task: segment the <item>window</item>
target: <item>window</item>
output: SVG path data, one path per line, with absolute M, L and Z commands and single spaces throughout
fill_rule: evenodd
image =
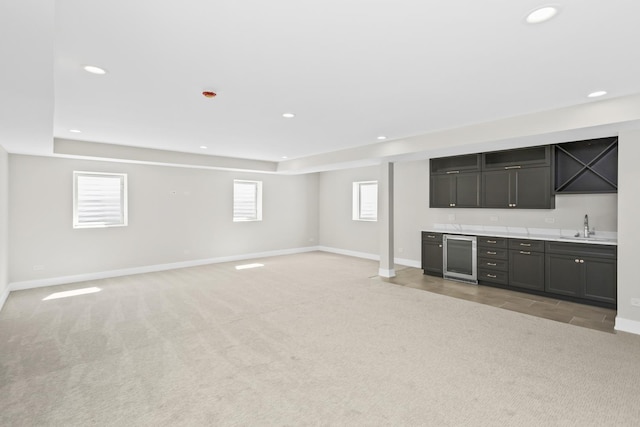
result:
M 122 226 L 127 226 L 127 174 L 121 174 L 84 172 L 74 171 L 73 175 L 74 183 L 73 228 L 82 228 Z
M 377 195 L 378 185 L 377 181 L 366 181 L 362 182 L 353 182 L 353 220 L 370 221 L 377 221 Z
M 233 221 L 235 222 L 246 221 L 262 221 L 262 181 L 254 181 L 234 180 Z

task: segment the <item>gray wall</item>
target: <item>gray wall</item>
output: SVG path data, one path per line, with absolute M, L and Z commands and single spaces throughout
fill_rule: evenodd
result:
M 640 334 L 640 307 L 631 305 L 631 298 L 640 299 L 640 276 L 638 272 L 638 245 L 640 241 L 640 223 L 639 219 L 640 205 L 640 169 L 637 164 L 640 157 L 640 130 L 619 132 L 619 192 L 618 219 L 620 230 L 618 241 L 618 309 L 616 327 L 618 327 L 618 319 L 624 319 L 638 323 L 628 326 Z
M 395 164 L 395 223 L 395 257 L 419 263 L 420 257 L 420 232 L 437 224 L 455 224 L 580 230 L 584 215 L 589 213 L 591 225 L 600 231 L 617 231 L 617 194 L 567 195 L 556 196 L 556 210 L 460 209 L 429 209 L 429 160 L 399 162 Z M 377 223 L 363 223 L 351 220 L 351 182 L 362 180 L 376 180 L 379 176 L 379 166 L 320 173 L 320 244 L 324 246 L 373 254 L 379 254 Z
M 561 195 L 556 196 L 556 208 L 552 210 L 465 209 L 429 209 L 429 164 L 428 160 L 397 163 L 395 169 L 395 217 L 396 257 L 420 261 L 420 231 L 430 228 L 435 224 L 452 224 L 473 225 L 578 230 L 582 227 L 584 215 L 589 215 L 591 225 L 598 231 L 617 231 L 617 194 Z
M 8 215 L 8 199 L 9 195 L 8 186 L 9 171 L 8 160 L 8 154 L 0 145 L 0 307 L 2 306 L 3 300 L 8 289 Z
M 318 179 L 316 174 L 291 176 L 208 170 L 18 155 L 11 155 L 9 162 L 9 191 L 11 203 L 9 211 L 11 225 L 9 255 L 10 282 L 17 282 L 187 261 L 313 246 L 318 242 Z M 73 170 L 128 173 L 129 226 L 125 227 L 86 229 L 72 229 L 72 174 Z M 254 179 L 263 181 L 263 222 L 232 222 L 233 179 Z M 42 266 L 42 270 L 34 270 L 34 266 Z
M 352 183 L 358 181 L 379 180 L 380 166 L 367 167 L 325 172 L 319 173 L 319 244 L 326 247 L 377 255 L 379 251 L 379 235 L 377 222 L 363 221 L 356 221 L 352 219 Z

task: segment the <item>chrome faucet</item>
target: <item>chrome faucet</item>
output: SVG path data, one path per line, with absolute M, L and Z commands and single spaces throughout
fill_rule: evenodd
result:
M 584 221 L 584 234 L 583 234 L 585 238 L 587 238 L 591 235 L 596 233 L 594 232 L 589 230 L 589 221 L 588 216 L 589 215 L 585 214 Z

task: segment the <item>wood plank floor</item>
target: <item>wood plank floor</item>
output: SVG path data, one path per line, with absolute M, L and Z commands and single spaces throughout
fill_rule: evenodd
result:
M 407 267 L 396 270 L 396 277 L 382 280 L 399 285 L 423 290 L 505 309 L 578 326 L 615 334 L 614 326 L 616 310 L 597 307 L 509 290 L 479 285 L 474 285 L 447 280 L 436 277 L 424 275 L 421 269 Z

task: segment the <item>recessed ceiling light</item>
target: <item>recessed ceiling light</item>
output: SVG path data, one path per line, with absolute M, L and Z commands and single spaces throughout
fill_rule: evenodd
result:
M 291 113 L 284 113 L 283 112 L 282 117 L 287 118 L 294 118 L 295 116 L 295 114 Z
M 97 66 L 87 65 L 88 66 L 84 66 L 84 70 L 90 73 L 95 74 L 102 75 L 106 74 L 106 70 Z
M 208 147 L 204 145 L 201 145 L 200 148 L 203 149 L 207 149 Z
M 388 138 L 385 136 L 381 136 L 383 135 L 377 137 L 378 140 L 384 140 Z
M 69 132 L 74 133 L 81 133 L 81 130 L 75 129 L 70 129 Z
M 282 156 L 282 159 L 288 159 L 288 156 Z
M 540 7 L 532 11 L 528 14 L 526 18 L 526 22 L 531 24 L 535 24 L 544 22 L 554 17 L 559 11 L 557 6 L 551 6 L 549 5 L 547 6 Z
M 587 96 L 590 98 L 594 98 L 602 96 L 607 94 L 607 92 L 605 91 L 596 91 L 591 93 Z

